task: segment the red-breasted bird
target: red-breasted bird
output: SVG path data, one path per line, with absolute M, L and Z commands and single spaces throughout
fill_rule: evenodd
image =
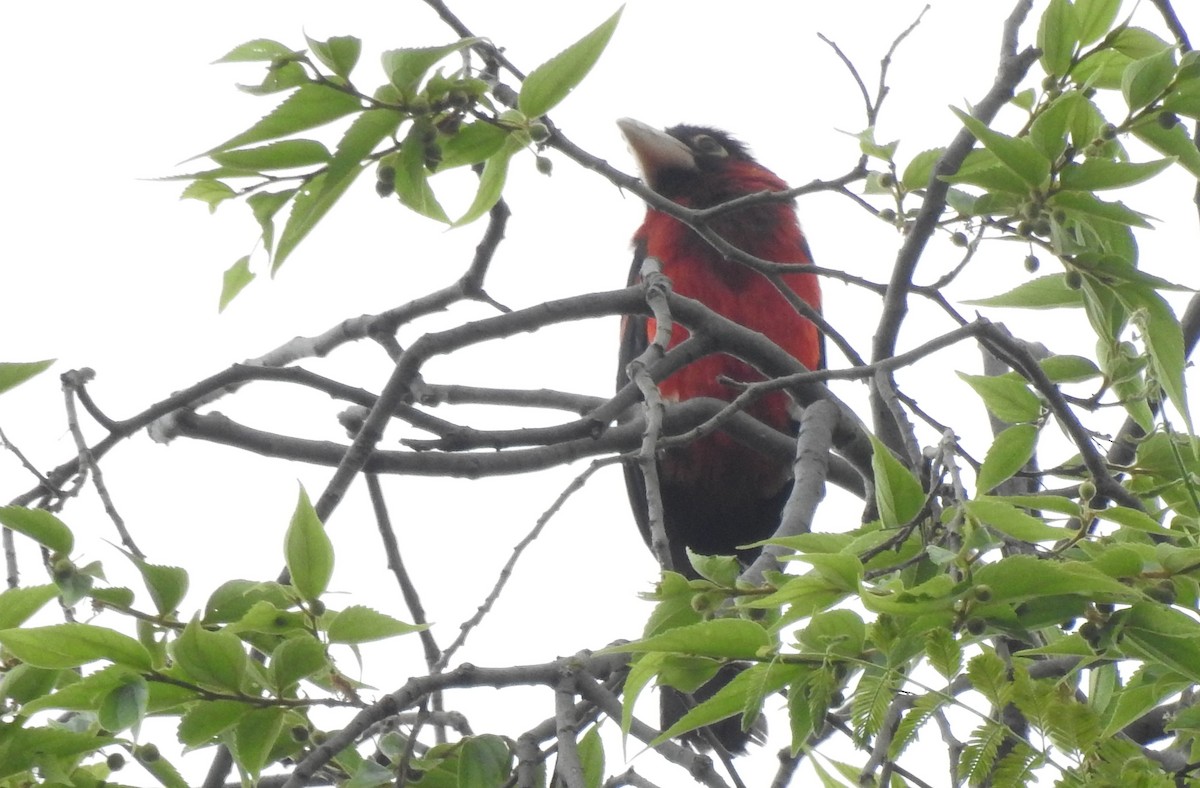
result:
M 769 538 L 776 530 L 791 486 L 790 463 L 770 458 L 719 432 L 666 452 L 658 463 L 664 519 L 674 570 L 695 578 L 684 548 L 703 554 L 738 554 L 743 561 L 752 560 L 757 551 L 737 550 L 738 546 Z M 650 208 L 634 237 L 635 255 L 628 282 L 637 283 L 645 256 L 657 257 L 677 293 L 699 301 L 730 320 L 765 335 L 811 370 L 823 365 L 823 336 L 809 320 L 802 318 L 765 276 L 736 261 L 728 260 L 697 233 L 666 213 Z M 636 159 L 647 187 L 677 203 L 694 208 L 711 207 L 748 194 L 788 189 L 784 181 L 753 159 L 745 146 L 724 132 L 701 126 L 680 125 L 661 131 L 629 118 L 617 122 Z M 709 227 L 734 246 L 761 259 L 778 263 L 812 263 L 811 255 L 791 202 L 764 202 L 713 219 Z M 752 366 L 732 356 L 717 353 L 698 360 L 661 381 L 659 389 L 667 402 L 705 396 L 730 401 L 740 392 L 720 379 L 748 382 L 764 379 Z M 630 317 L 623 324 L 618 388 L 627 382 L 626 365 L 646 348 L 655 333 L 654 319 Z M 746 412 L 777 430 L 795 435 L 796 424 L 787 394 L 775 392 L 757 399 Z M 636 465 L 626 466 L 626 481 L 635 518 L 648 545 L 650 536 L 644 478 Z M 820 310 L 819 278 L 807 272 L 784 275 L 785 284 L 815 309 Z M 743 750 L 747 739 L 736 717 L 713 728 L 729 751 Z M 677 694 L 663 693 L 664 725 L 678 719 L 686 708 Z M 687 338 L 687 330 L 677 324 L 672 328 L 671 347 Z M 696 694 L 702 699 L 724 683 L 719 677 Z

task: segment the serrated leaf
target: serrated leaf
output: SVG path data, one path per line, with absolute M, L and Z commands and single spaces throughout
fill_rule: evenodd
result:
M 219 204 L 226 200 L 236 197 L 236 191 L 223 182 L 218 180 L 201 178 L 187 185 L 181 194 L 181 199 L 193 199 L 203 202 L 208 205 L 210 213 L 214 213 Z
M 453 223 L 453 227 L 460 227 L 473 222 L 491 209 L 500 198 L 507 176 L 508 167 L 512 156 L 519 150 L 519 144 L 514 138 L 509 137 L 500 151 L 488 159 L 481 174 L 477 191 L 472 204 L 463 215 Z
M 1037 45 L 1041 52 L 1041 63 L 1047 74 L 1054 76 L 1064 76 L 1068 71 L 1079 39 L 1080 27 L 1075 8 L 1069 0 L 1051 0 L 1042 16 L 1037 32 Z
M 746 710 L 746 698 L 752 694 L 760 698 L 775 692 L 796 681 L 810 670 L 804 666 L 772 662 L 753 665 L 737 674 L 711 697 L 693 708 L 652 742 L 651 746 L 681 734 L 727 718 Z
M 322 643 L 309 634 L 290 637 L 278 646 L 271 654 L 270 667 L 272 679 L 277 689 L 284 692 L 303 679 L 328 669 L 331 664 Z
M 1152 517 L 1145 512 L 1120 506 L 1112 506 L 1094 513 L 1101 519 L 1116 523 L 1122 526 L 1145 532 L 1168 536 L 1171 532 Z
M 1083 47 L 1098 40 L 1108 33 L 1115 19 L 1121 4 L 1121 0 L 1075 0 L 1075 14 L 1079 23 L 1079 42 Z
M 503 147 L 509 132 L 492 123 L 478 121 L 463 126 L 454 134 L 441 143 L 442 158 L 437 167 L 438 172 L 461 166 L 483 162 L 495 154 Z
M 356 605 L 347 608 L 337 613 L 329 624 L 327 633 L 330 643 L 359 643 L 375 641 L 426 629 L 427 625 L 417 625 L 409 624 L 364 606 Z
M 1013 555 L 978 568 L 973 575 L 975 583 L 992 587 L 994 594 L 993 601 L 1015 603 L 1041 597 L 1064 595 L 1101 596 L 1105 598 L 1134 600 L 1136 596 L 1132 589 L 1087 564 L 1039 559 L 1024 555 Z
M 239 45 L 222 57 L 213 62 L 215 63 L 273 61 L 281 58 L 292 57 L 296 55 L 296 51 L 279 42 L 270 39 L 260 38 Z
M 435 47 L 409 48 L 385 51 L 381 57 L 383 68 L 391 84 L 403 95 L 410 96 L 414 94 L 430 68 L 446 56 L 479 43 L 480 38 L 465 38 L 450 44 Z
M 438 200 L 428 181 L 424 135 L 431 127 L 427 121 L 413 123 L 401 146 L 394 184 L 396 194 L 402 204 L 419 214 L 440 222 L 449 223 L 450 219 Z
M 322 143 L 312 140 L 295 139 L 278 141 L 261 146 L 224 151 L 211 154 L 210 159 L 225 167 L 255 171 L 289 169 L 327 163 L 332 156 Z
M 172 650 L 176 666 L 197 683 L 229 691 L 240 692 L 247 666 L 248 658 L 240 640 L 228 631 L 208 631 L 195 620 L 191 620 L 174 642 Z
M 262 230 L 263 244 L 269 255 L 274 251 L 274 215 L 296 195 L 298 189 L 286 189 L 278 192 L 257 192 L 247 197 L 247 203 L 250 207 L 255 218 Z
M 145 647 L 132 638 L 106 628 L 80 623 L 68 623 L 51 626 L 0 630 L 0 643 L 22 662 L 45 668 L 74 668 L 99 660 L 103 660 L 138 670 L 149 670 L 152 666 L 150 656 Z
M 900 181 L 902 186 L 910 191 L 927 187 L 932 176 L 934 166 L 945 152 L 945 148 L 936 148 L 923 151 L 914 156 L 905 168 Z
M 252 710 L 238 722 L 234 733 L 232 750 L 238 765 L 256 781 L 282 731 L 285 711 L 279 708 L 267 707 Z
M 1076 533 L 1068 528 L 1050 526 L 1040 519 L 1031 515 L 1008 503 L 1004 498 L 992 497 L 983 497 L 968 501 L 964 501 L 962 506 L 969 515 L 1015 539 L 1026 542 L 1055 541 L 1072 537 Z
M 1172 608 L 1150 602 L 1139 602 L 1127 609 L 1119 619 L 1123 636 L 1121 643 L 1122 650 L 1151 664 L 1161 665 L 1171 671 L 1186 677 L 1193 683 L 1200 682 L 1200 625 L 1187 615 Z
M 243 702 L 224 700 L 210 700 L 193 704 L 181 717 L 177 731 L 178 740 L 187 747 L 199 747 L 209 743 L 220 734 L 231 728 L 255 708 Z
M 950 630 L 938 628 L 930 632 L 926 638 L 925 645 L 925 654 L 931 666 L 947 680 L 955 678 L 962 669 L 962 648 Z
M 348 80 L 353 69 L 357 63 L 361 52 L 361 40 L 352 36 L 337 36 L 324 41 L 315 40 L 305 35 L 306 40 L 311 50 L 316 57 L 337 76 Z
M 1200 152 L 1186 128 L 1181 124 L 1174 124 L 1168 130 L 1162 127 L 1155 116 L 1136 123 L 1131 130 L 1135 136 L 1160 153 L 1174 157 L 1195 177 L 1200 178 Z
M 890 450 L 873 436 L 871 437 L 873 447 L 872 462 L 872 469 L 874 477 L 876 503 L 885 528 L 894 528 L 906 524 L 916 517 L 924 505 L 925 494 L 918 479 L 891 454 Z
M 1049 206 L 1103 219 L 1131 226 L 1150 228 L 1151 226 L 1144 215 L 1127 207 L 1119 202 L 1108 202 L 1100 200 L 1089 193 L 1076 191 L 1060 191 L 1051 196 L 1047 202 Z
M 1001 163 L 1021 178 L 1026 185 L 1032 188 L 1041 188 L 1048 182 L 1050 173 L 1050 161 L 1026 138 L 1015 138 L 991 130 L 987 125 L 968 114 L 952 107 L 952 109 L 963 123 L 987 150 L 994 154 Z
M 623 5 L 610 17 L 581 39 L 533 70 L 523 81 L 518 97 L 518 109 L 529 118 L 536 118 L 544 115 L 566 98 L 570 91 L 580 83 L 595 64 L 606 47 L 620 19 L 623 9 Z
M 1026 282 L 1003 294 L 979 299 L 968 300 L 963 303 L 980 306 L 1043 309 L 1084 306 L 1081 291 L 1067 287 L 1065 274 L 1051 274 Z
M 13 505 L 0 508 L 0 524 L 30 538 L 54 552 L 65 556 L 70 554 L 74 545 L 72 532 L 58 517 L 42 509 L 33 509 Z
M 1038 428 L 1032 424 L 1016 424 L 1005 429 L 998 434 L 989 448 L 979 471 L 977 479 L 978 490 L 983 493 L 987 493 L 1022 469 L 1029 462 L 1035 450 L 1039 432 Z
M 319 598 L 326 590 L 333 571 L 334 559 L 332 544 L 303 487 L 301 487 L 297 504 L 285 537 L 285 560 L 292 583 L 304 599 L 311 601 Z
M 98 721 L 105 730 L 115 733 L 138 726 L 146 714 L 149 694 L 148 684 L 142 676 L 129 673 L 120 684 L 108 692 L 102 700 L 98 710 Z
M 252 126 L 203 154 L 208 156 L 255 143 L 280 138 L 321 126 L 362 109 L 360 98 L 324 84 L 309 83 L 299 87 L 273 110 Z
M 1076 91 L 1070 91 L 1061 95 L 1037 113 L 1031 122 L 1028 135 L 1031 142 L 1040 153 L 1050 160 L 1056 160 L 1065 150 L 1067 143 L 1067 131 L 1082 100 L 1081 94 Z
M 0 393 L 13 388 L 43 372 L 55 362 L 54 358 L 35 362 L 0 362 Z
M 284 228 L 280 236 L 272 264 L 272 274 L 277 270 L 315 226 L 322 217 L 328 212 L 362 170 L 364 165 L 358 164 L 347 176 L 336 182 L 329 182 L 329 171 L 314 178 L 299 190 Z
M 1162 159 L 1141 163 L 1111 161 L 1099 158 L 1090 158 L 1078 164 L 1071 164 L 1061 172 L 1060 181 L 1062 188 L 1068 190 L 1091 191 L 1109 189 L 1122 188 L 1148 180 L 1164 170 L 1176 161 L 1172 158 Z
M 18 627 L 22 624 L 51 600 L 59 595 L 56 586 L 49 585 L 10 588 L 0 593 L 0 630 Z
M 814 615 L 808 625 L 797 633 L 797 642 L 805 650 L 837 657 L 857 658 L 863 650 L 866 638 L 866 626 L 858 614 L 850 610 L 831 610 Z
M 174 612 L 188 589 L 188 574 L 183 568 L 151 564 L 140 557 L 126 550 L 118 548 L 138 569 L 160 616 L 167 616 Z
M 1126 68 L 1122 78 L 1122 93 L 1131 111 L 1141 109 L 1155 100 L 1161 95 L 1173 78 L 1176 70 L 1174 48 L 1167 48 L 1152 55 L 1136 60 Z
M 512 754 L 508 744 L 499 736 L 490 733 L 477 736 L 469 737 L 463 742 L 459 760 L 457 785 L 461 788 L 472 788 L 476 786 L 502 785 L 508 778 L 511 770 Z
M 1037 421 L 1040 417 L 1042 408 L 1041 400 L 1030 390 L 1024 381 L 1008 376 L 971 375 L 959 372 L 958 376 L 975 390 L 991 413 L 1001 420 L 1012 424 Z
M 219 312 L 223 312 L 232 300 L 257 276 L 249 269 L 250 257 L 247 255 L 240 258 L 228 269 L 224 272 L 222 280 L 222 288 L 219 300 Z
M 675 628 L 656 635 L 619 646 L 613 649 L 635 653 L 662 651 L 718 658 L 752 658 L 757 656 L 760 649 L 768 648 L 774 641 L 761 624 L 743 619 L 720 618 Z

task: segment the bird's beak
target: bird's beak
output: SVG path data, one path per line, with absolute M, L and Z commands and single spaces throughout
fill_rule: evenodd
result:
M 696 170 L 697 166 L 693 153 L 684 143 L 662 131 L 630 118 L 622 118 L 616 122 L 634 155 L 645 182 L 650 188 L 655 189 L 657 175 L 669 169 Z

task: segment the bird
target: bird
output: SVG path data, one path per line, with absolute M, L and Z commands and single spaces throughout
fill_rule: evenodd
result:
M 687 558 L 687 550 L 706 555 L 736 555 L 746 565 L 760 552 L 743 546 L 774 535 L 791 487 L 791 463 L 764 455 L 719 431 L 661 453 L 657 465 L 665 529 L 670 549 L 670 569 L 692 578 L 698 577 Z M 689 226 L 650 205 L 632 240 L 635 252 L 627 284 L 639 283 L 643 260 L 656 257 L 676 293 L 696 300 L 732 321 L 764 335 L 812 371 L 824 365 L 824 337 L 814 324 L 800 314 L 766 276 L 725 256 Z M 625 117 L 617 122 L 640 170 L 645 186 L 679 205 L 701 210 L 753 193 L 786 191 L 787 183 L 753 158 L 747 146 L 724 131 L 685 123 L 661 130 Z M 758 258 L 775 263 L 812 264 L 812 256 L 792 201 L 763 201 L 713 218 L 707 226 L 731 245 Z M 730 401 L 741 391 L 733 382 L 762 381 L 763 375 L 744 361 L 726 354 L 713 354 L 693 362 L 658 383 L 664 402 L 681 402 L 698 396 Z M 623 319 L 617 388 L 626 385 L 628 363 L 644 351 L 655 334 L 655 320 L 642 316 L 627 316 Z M 774 429 L 794 436 L 798 427 L 793 405 L 785 392 L 772 392 L 752 402 L 745 412 Z M 636 463 L 627 462 L 624 471 L 631 507 L 644 541 L 651 543 L 644 475 Z M 818 276 L 805 272 L 782 274 L 781 281 L 818 313 L 822 305 Z M 735 716 L 709 727 L 730 753 L 742 752 L 750 739 Z M 662 693 L 664 729 L 679 719 L 689 706 L 680 694 L 668 689 Z M 709 697 L 738 671 L 727 669 L 696 692 L 697 701 Z M 673 325 L 670 348 L 689 336 L 685 327 Z M 703 746 L 706 738 L 687 737 L 688 741 Z

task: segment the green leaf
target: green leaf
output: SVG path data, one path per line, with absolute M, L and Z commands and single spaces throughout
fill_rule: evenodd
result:
M 934 166 L 945 152 L 945 148 L 935 148 L 919 152 L 907 165 L 900 180 L 902 186 L 907 190 L 911 191 L 927 187 L 932 176 Z
M 450 219 L 436 197 L 428 181 L 426 162 L 426 143 L 423 136 L 433 129 L 427 120 L 413 123 L 401 147 L 394 184 L 396 194 L 402 204 L 421 215 L 442 222 L 449 223 Z
M 332 544 L 303 487 L 301 487 L 298 502 L 285 537 L 285 561 L 292 583 L 304 599 L 311 601 L 318 599 L 326 590 L 333 571 L 334 559 Z
M 723 587 L 732 588 L 741 572 L 741 564 L 736 556 L 703 555 L 693 552 L 690 548 L 686 548 L 686 554 L 693 569 L 703 578 Z
M 98 710 L 98 721 L 105 730 L 115 733 L 138 726 L 146 714 L 149 691 L 147 682 L 141 675 L 127 674 L 122 682 L 104 697 Z
M 257 192 L 247 197 L 247 203 L 250 207 L 255 218 L 262 230 L 263 244 L 269 255 L 274 251 L 274 215 L 297 194 L 298 189 L 286 189 L 278 192 Z
M 187 591 L 189 582 L 186 570 L 176 567 L 151 564 L 138 556 L 121 548 L 122 553 L 133 563 L 140 573 L 160 616 L 168 616 L 175 612 Z
M 51 366 L 55 360 L 50 359 L 34 362 L 0 362 L 0 393 L 9 390 L 39 374 Z
M 240 719 L 234 733 L 232 750 L 238 765 L 256 781 L 282 731 L 285 711 L 281 708 L 267 707 L 252 710 Z
M 272 274 L 278 269 L 299 244 L 342 195 L 364 166 L 360 164 L 349 175 L 334 184 L 329 181 L 329 172 L 315 177 L 299 190 L 283 231 L 280 236 L 272 265 Z
M 876 502 L 884 527 L 893 528 L 906 524 L 916 517 L 924 505 L 925 495 L 919 480 L 891 454 L 890 450 L 873 436 L 871 438 L 873 447 L 872 468 L 874 477 Z
M 363 110 L 360 100 L 355 96 L 324 84 L 311 83 L 302 85 L 266 116 L 249 128 L 203 154 L 208 156 L 254 143 L 284 137 L 324 125 L 351 113 Z
M 69 528 L 53 514 L 42 509 L 31 509 L 15 505 L 0 507 L 0 524 L 30 538 L 54 552 L 66 556 L 73 550 L 73 536 Z
M 1047 201 L 1047 205 L 1056 208 L 1062 208 L 1082 214 L 1127 225 L 1148 228 L 1152 227 L 1144 215 L 1130 209 L 1119 202 L 1106 202 L 1098 199 L 1089 193 L 1076 191 L 1060 191 L 1051 196 Z
M 979 471 L 977 479 L 978 490 L 983 493 L 989 492 L 997 486 L 1011 477 L 1028 463 L 1035 450 L 1039 432 L 1038 427 L 1032 424 L 1016 424 L 1005 429 L 997 435 L 986 455 Z
M 427 629 L 427 625 L 418 626 L 400 621 L 390 616 L 360 605 L 355 605 L 338 612 L 328 626 L 328 638 L 331 643 L 360 643 L 374 641 Z
M 239 635 L 249 632 L 254 632 L 275 635 L 289 635 L 305 630 L 308 617 L 299 611 L 283 610 L 267 601 L 262 600 L 255 603 L 240 619 L 229 626 L 228 630 Z
M 797 633 L 797 641 L 803 650 L 833 657 L 858 658 L 863 650 L 866 639 L 866 626 L 858 614 L 850 610 L 831 610 L 814 615 L 808 625 Z
M 1028 514 L 1000 497 L 983 497 L 963 502 L 962 507 L 972 517 L 1015 539 L 1026 542 L 1053 541 L 1070 538 L 1077 533 L 1067 528 L 1050 526 L 1041 519 Z
M 511 772 L 512 753 L 506 741 L 499 736 L 490 734 L 469 737 L 463 742 L 459 760 L 457 784 L 459 788 L 473 788 L 477 786 L 499 786 L 505 783 Z
M 0 643 L 22 662 L 45 668 L 74 668 L 99 660 L 105 660 L 137 670 L 149 670 L 151 666 L 150 655 L 142 644 L 130 637 L 106 628 L 80 623 L 68 623 L 51 626 L 0 630 Z
M 925 653 L 931 666 L 947 680 L 955 678 L 962 669 L 962 649 L 960 643 L 955 639 L 954 634 L 947 629 L 938 628 L 930 632 L 925 641 Z
M 1120 506 L 1113 506 L 1096 512 L 1095 513 L 1099 518 L 1116 523 L 1122 526 L 1145 532 L 1167 536 L 1172 533 L 1151 516 L 1145 512 Z
M 1067 143 L 1067 131 L 1081 102 L 1086 104 L 1081 94 L 1077 91 L 1068 91 L 1057 98 L 1036 114 L 1032 121 L 1029 131 L 1029 139 L 1038 151 L 1049 160 L 1056 160 L 1065 150 Z
M 322 143 L 312 140 L 294 139 L 274 142 L 259 147 L 245 148 L 214 153 L 209 157 L 221 166 L 257 171 L 289 169 L 327 163 L 332 156 Z
M 1185 126 L 1177 123 L 1166 129 L 1159 124 L 1156 115 L 1134 124 L 1132 131 L 1135 136 L 1160 153 L 1177 158 L 1179 162 L 1192 176 L 1200 178 L 1200 152 Z
M 463 216 L 453 223 L 454 228 L 471 223 L 490 210 L 500 198 L 507 175 L 508 168 L 512 155 L 519 149 L 519 143 L 510 136 L 500 151 L 487 160 L 480 178 L 478 189 L 472 204 Z
M 1100 158 L 1090 158 L 1079 164 L 1071 164 L 1061 172 L 1060 182 L 1063 189 L 1085 191 L 1122 188 L 1148 180 L 1164 170 L 1176 161 L 1172 158 L 1162 159 L 1149 162 L 1139 163 L 1112 161 Z
M 662 651 L 720 658 L 752 658 L 758 656 L 759 650 L 769 647 L 773 642 L 771 637 L 761 624 L 743 619 L 722 618 L 710 620 L 669 630 L 660 634 L 615 647 L 612 649 L 637 653 Z
M 281 692 L 285 692 L 300 681 L 313 675 L 328 670 L 331 664 L 326 654 L 324 645 L 309 634 L 289 637 L 271 653 L 270 667 L 272 680 L 276 688 Z
M 255 707 L 241 702 L 226 700 L 211 700 L 193 704 L 181 717 L 178 727 L 177 734 L 179 741 L 187 747 L 200 747 L 212 741 L 219 735 L 235 725 Z
M 348 80 L 353 69 L 357 63 L 361 52 L 361 40 L 352 36 L 337 36 L 324 41 L 315 40 L 306 35 L 305 37 L 310 49 L 317 58 L 337 76 Z
M 1069 0 L 1051 0 L 1043 14 L 1037 33 L 1037 46 L 1042 51 L 1041 58 L 1042 65 L 1047 74 L 1054 76 L 1063 76 L 1067 74 L 1079 39 L 1080 27 L 1075 8 Z
M 1099 40 L 1108 33 L 1115 19 L 1121 4 L 1121 0 L 1075 0 L 1075 15 L 1079 23 L 1079 44 L 1085 46 Z
M 1123 74 L 1121 87 L 1123 95 L 1131 111 L 1140 109 L 1150 104 L 1161 96 L 1173 78 L 1176 69 L 1174 48 L 1167 48 L 1158 53 L 1137 60 L 1128 66 Z
M 965 374 L 960 372 L 958 376 L 975 390 L 991 413 L 1004 422 L 1013 423 L 1033 422 L 1040 418 L 1042 407 L 1041 400 L 1031 391 L 1023 380 L 1008 375 L 994 376 L 982 376 Z
M 509 136 L 509 132 L 491 123 L 479 121 L 462 126 L 455 134 L 441 143 L 442 158 L 437 167 L 438 172 L 461 166 L 475 164 L 486 160 L 501 150 Z
M 772 662 L 754 665 L 736 675 L 710 698 L 692 709 L 651 743 L 652 746 L 684 733 L 746 711 L 747 698 L 752 696 L 760 698 L 780 690 L 810 671 L 807 666 L 793 665 Z M 758 704 L 755 704 L 754 712 L 758 712 Z
M 240 640 L 228 631 L 208 631 L 193 618 L 174 642 L 172 651 L 176 666 L 185 672 L 189 678 L 197 683 L 228 691 L 240 692 L 247 669 L 248 658 Z
M 1013 138 L 994 131 L 982 122 L 968 114 L 952 107 L 952 109 L 962 122 L 988 151 L 992 152 L 1003 165 L 1019 176 L 1026 185 L 1035 189 L 1044 187 L 1049 182 L 1050 162 L 1027 138 Z
M 1052 382 L 1059 383 L 1074 383 L 1099 378 L 1102 374 L 1094 361 L 1085 357 L 1072 355 L 1056 355 L 1040 360 L 1039 364 L 1043 371 Z
M 1100 601 L 1137 599 L 1137 594 L 1132 589 L 1087 564 L 1040 559 L 1025 555 L 1014 555 L 979 567 L 973 574 L 975 583 L 991 586 L 995 595 L 992 602 L 1017 603 L 1039 598 L 1062 595 L 1101 596 Z
M 240 258 L 228 269 L 223 273 L 222 288 L 219 301 L 219 312 L 223 312 L 230 302 L 257 276 L 249 269 L 250 257 L 247 255 Z
M 1192 683 L 1200 682 L 1200 624 L 1182 612 L 1154 603 L 1139 602 L 1118 614 L 1123 636 L 1121 643 L 1122 650 L 1153 665 L 1159 665 L 1188 678 Z
M 58 596 L 58 590 L 53 584 L 27 587 L 16 587 L 0 592 L 0 630 L 18 627 L 44 606 L 48 602 Z
M 1121 287 L 1117 294 L 1134 315 L 1143 331 L 1143 338 L 1149 352 L 1154 377 L 1166 393 L 1170 401 L 1184 418 L 1191 432 L 1191 422 L 1185 386 L 1184 373 L 1186 358 L 1182 329 L 1170 306 L 1161 295 L 1147 286 Z
M 1176 84 L 1164 98 L 1162 104 L 1162 109 L 1166 112 L 1174 113 L 1195 119 L 1200 119 L 1200 78 L 1194 77 L 1183 82 Z
M 297 52 L 279 42 L 268 39 L 255 39 L 238 46 L 213 63 L 273 61 L 296 56 Z
M 391 84 L 405 96 L 413 96 L 426 74 L 433 65 L 448 55 L 479 43 L 480 38 L 465 38 L 450 44 L 434 47 L 397 49 L 384 52 L 381 57 L 383 68 Z
M 1010 200 L 1018 198 L 1022 200 L 1029 194 L 1030 188 L 1024 179 L 1001 161 L 993 152 L 985 149 L 976 149 L 971 151 L 954 174 L 940 176 L 946 183 L 973 185 L 997 194 L 984 195 L 978 199 L 972 208 L 971 213 L 979 214 L 992 213 L 1010 213 L 1009 207 L 991 208 L 985 198 L 990 197 L 994 200 L 1003 197 Z
M 600 786 L 604 781 L 605 760 L 603 743 L 599 737 L 599 726 L 592 726 L 579 742 L 578 749 L 583 768 L 584 784 L 588 786 Z
M 210 213 L 214 213 L 220 203 L 237 196 L 235 190 L 223 182 L 218 180 L 202 178 L 193 182 L 186 187 L 181 194 L 181 199 L 193 199 L 203 202 L 208 205 Z
M 623 6 L 592 31 L 560 53 L 536 68 L 527 76 L 522 84 L 518 98 L 518 109 L 529 118 L 536 118 L 544 115 L 566 98 L 570 91 L 580 83 L 597 61 L 608 43 L 620 19 L 623 10 Z
M 22 728 L 17 724 L 9 723 L 0 730 L 0 780 L 37 768 L 45 770 L 36 782 L 29 774 L 17 779 L 5 779 L 5 785 L 20 786 L 42 784 L 73 785 L 65 779 L 58 781 L 51 779 L 47 772 L 52 773 L 62 767 L 58 759 L 77 758 L 117 743 L 115 739 L 93 733 L 81 733 L 57 727 L 34 727 Z M 95 784 L 79 779 L 81 784 Z
M 1065 273 L 1048 275 L 1026 282 L 1003 294 L 980 299 L 966 300 L 967 305 L 1043 309 L 1083 306 L 1083 298 L 1080 290 L 1067 287 Z

